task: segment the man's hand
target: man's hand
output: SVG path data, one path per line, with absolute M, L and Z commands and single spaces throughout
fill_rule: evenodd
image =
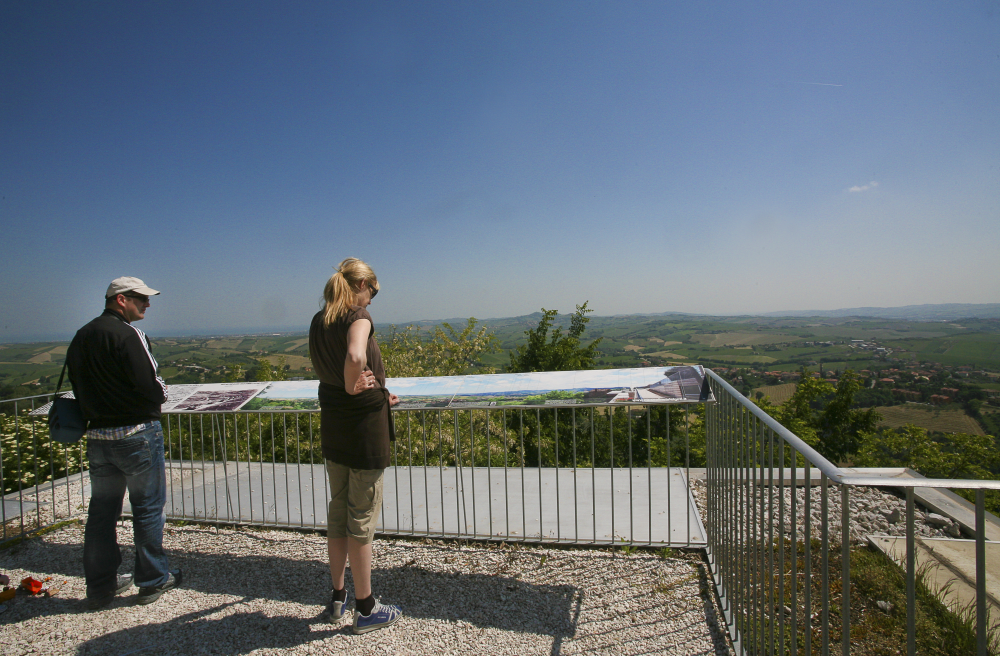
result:
M 364 370 L 358 378 L 351 394 L 355 395 L 371 389 L 374 389 L 377 385 L 373 371 L 368 370 Z
M 390 407 L 394 406 L 400 403 L 400 400 L 398 396 L 390 393 L 389 396 L 389 401 Z

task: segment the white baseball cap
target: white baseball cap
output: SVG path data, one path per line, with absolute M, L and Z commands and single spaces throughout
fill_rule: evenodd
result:
M 112 281 L 107 290 L 105 297 L 107 299 L 122 294 L 133 292 L 147 296 L 158 295 L 161 293 L 149 287 L 140 279 L 133 277 L 121 277 Z

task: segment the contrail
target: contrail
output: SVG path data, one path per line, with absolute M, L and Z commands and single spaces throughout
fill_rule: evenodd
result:
M 825 83 L 807 82 L 803 82 L 793 81 L 793 83 L 809 85 L 832 86 L 837 87 L 841 87 L 845 85 L 841 84 Z

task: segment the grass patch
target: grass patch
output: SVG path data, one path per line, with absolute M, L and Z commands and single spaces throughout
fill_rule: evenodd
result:
M 60 529 L 64 527 L 78 523 L 80 519 L 72 519 L 62 521 L 30 531 L 26 530 L 24 534 L 14 538 L 12 538 L 0 543 L 0 550 L 12 548 L 20 544 L 25 540 L 38 537 Z
M 866 547 L 857 547 L 850 551 L 851 581 L 851 655 L 856 656 L 893 656 L 906 653 L 906 590 L 904 572 L 879 551 Z M 764 572 L 764 579 L 772 585 L 775 597 L 773 613 L 764 612 L 763 619 L 755 623 L 746 617 L 740 627 L 745 643 L 753 653 L 755 646 L 771 639 L 773 630 L 774 653 L 780 653 L 778 613 L 784 613 L 785 653 L 805 653 L 805 621 L 810 618 L 811 654 L 821 654 L 823 625 L 822 608 L 821 548 L 819 540 L 813 540 L 811 556 L 811 604 L 809 610 L 804 607 L 805 580 L 802 542 L 798 549 L 796 592 L 796 609 L 792 609 L 791 559 L 785 565 L 785 599 L 778 598 L 778 572 Z M 965 656 L 976 653 L 975 613 L 967 611 L 956 613 L 948 609 L 927 587 L 918 572 L 916 594 L 916 652 L 925 656 Z M 841 561 L 839 545 L 831 545 L 829 553 L 829 613 L 828 628 L 831 653 L 839 653 L 841 641 L 841 609 L 843 590 L 840 577 Z M 1000 636 L 993 635 L 988 652 L 991 656 L 1000 656 Z M 794 611 L 798 633 L 793 641 L 790 631 L 791 615 Z M 785 544 L 786 557 L 791 555 L 793 545 L 788 540 Z M 765 609 L 768 591 L 764 589 L 760 606 Z
M 671 581 L 662 580 L 653 586 L 653 592 L 666 595 L 676 588 L 680 587 L 689 582 L 700 578 L 699 573 L 696 572 L 687 576 Z
M 869 650 L 860 653 L 883 654 L 905 653 L 906 637 L 906 604 L 904 572 L 875 549 L 859 548 L 851 553 L 852 593 L 859 598 L 856 604 L 852 596 L 852 620 L 856 605 L 861 612 L 861 619 L 852 629 L 851 639 L 871 646 Z M 975 610 L 956 613 L 947 608 L 925 585 L 922 573 L 918 573 L 916 592 L 916 653 L 943 656 L 974 654 L 976 650 Z M 989 650 L 990 655 L 1000 654 L 1000 646 L 995 635 Z M 876 601 L 885 601 L 892 605 L 888 613 L 877 607 Z

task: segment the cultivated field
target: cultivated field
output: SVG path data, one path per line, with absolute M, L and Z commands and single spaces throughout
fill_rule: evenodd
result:
M 652 357 L 658 357 L 667 359 L 678 360 L 688 360 L 687 356 L 682 355 L 667 351 L 659 351 L 655 352 L 646 354 L 647 356 Z
M 692 335 L 692 341 L 712 347 L 761 345 L 799 341 L 802 339 L 793 335 L 755 332 L 723 332 L 719 333 L 704 333 Z
M 288 354 L 289 355 L 269 355 L 263 358 L 275 366 L 279 364 L 279 358 L 283 357 L 285 360 L 285 364 L 289 366 L 293 370 L 301 370 L 307 367 L 312 367 L 310 359 L 304 356 Z
M 981 426 L 973 419 L 964 413 L 961 409 L 943 408 L 938 408 L 914 404 L 907 404 L 898 406 L 879 407 L 875 409 L 883 416 L 882 424 L 891 428 L 897 428 L 908 424 L 912 424 L 930 431 L 936 431 L 948 433 L 965 433 L 979 435 L 985 434 Z
M 822 365 L 825 370 L 876 370 L 918 363 L 970 366 L 1000 372 L 1000 319 L 968 319 L 940 322 L 847 318 L 714 317 L 681 315 L 629 315 L 625 316 L 592 316 L 582 342 L 600 338 L 596 368 L 643 367 L 643 361 L 702 364 L 710 368 L 762 366 L 768 370 L 797 371 L 803 367 L 815 371 Z M 170 383 L 210 382 L 220 380 L 237 365 L 250 373 L 260 358 L 286 354 L 291 376 L 311 377 L 305 328 L 297 333 L 183 337 L 151 336 L 153 352 Z M 4 343 L 0 374 L 0 384 L 17 386 L 31 381 L 42 381 L 32 392 L 52 390 L 60 371 L 68 342 Z M 502 370 L 510 363 L 506 351 L 525 343 L 525 331 L 535 327 L 542 316 L 538 313 L 519 317 L 486 320 L 479 324 L 495 332 L 503 351 L 485 355 L 482 364 Z M 568 329 L 570 317 L 562 313 L 553 323 L 553 331 Z M 376 326 L 380 341 L 386 339 L 394 327 L 382 324 Z M 442 322 L 415 322 L 423 334 Z M 465 320 L 451 318 L 450 323 L 459 328 Z M 865 349 L 850 340 L 866 340 Z M 874 347 L 886 347 L 887 353 L 876 353 Z
M 234 339 L 217 339 L 209 340 L 204 343 L 203 347 L 213 349 L 236 349 L 240 344 L 243 341 L 241 337 Z
M 788 383 L 786 384 L 774 385 L 757 388 L 753 390 L 753 397 L 756 398 L 758 394 L 769 398 L 771 403 L 775 405 L 780 405 L 789 400 L 796 390 L 797 385 L 794 383 Z

